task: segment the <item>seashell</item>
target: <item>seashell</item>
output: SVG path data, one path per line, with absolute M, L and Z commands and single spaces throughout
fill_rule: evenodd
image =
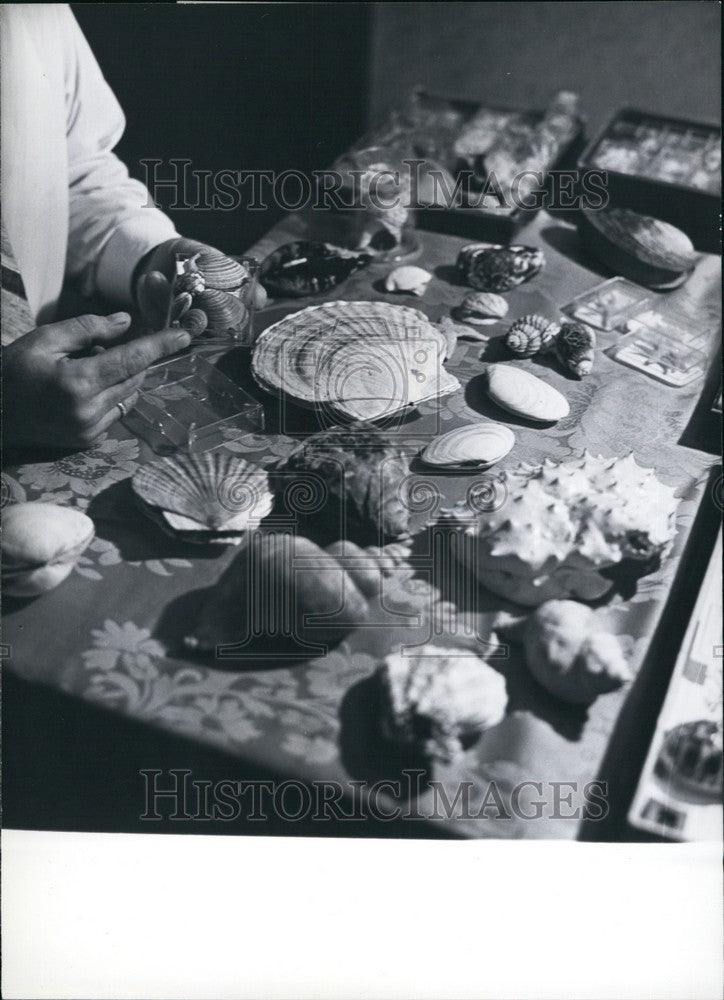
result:
M 2 520 L 2 590 L 9 596 L 23 597 L 36 596 L 57 586 L 67 577 L 94 536 L 95 531 L 93 522 L 87 515 L 76 509 L 49 503 L 23 502 L 11 505 L 4 510 Z
M 279 297 L 301 297 L 327 291 L 339 284 L 356 271 L 365 266 L 373 259 L 371 254 L 351 251 L 323 242 L 298 241 L 280 246 L 265 258 L 260 267 L 260 279 L 267 291 Z
M 389 654 L 377 672 L 382 698 L 381 725 L 383 737 L 429 759 L 449 763 L 460 759 L 467 748 L 486 730 L 498 724 L 504 716 L 508 704 L 504 677 L 482 659 L 471 655 L 469 651 L 427 645 L 415 650 Z
M 456 268 L 461 279 L 476 290 L 496 293 L 509 291 L 534 277 L 541 270 L 545 263 L 544 254 L 537 248 L 521 245 L 509 245 L 469 244 L 462 248 L 457 259 Z
M 490 422 L 481 422 L 456 428 L 437 437 L 422 451 L 421 459 L 429 465 L 450 469 L 486 468 L 493 465 L 509 453 L 515 442 L 515 436 L 512 430 L 501 424 Z
M 685 283 L 699 259 L 688 236 L 671 224 L 627 209 L 611 208 L 604 210 L 594 210 L 582 208 L 579 218 L 579 234 L 586 248 L 614 272 L 642 285 L 657 290 L 671 289 Z
M 389 273 L 385 281 L 385 289 L 389 292 L 404 292 L 419 296 L 423 295 L 432 277 L 430 273 L 422 268 L 411 265 L 397 267 Z
M 205 312 L 201 309 L 195 308 L 191 308 L 183 316 L 181 325 L 194 337 L 201 335 L 208 328 L 208 318 Z
M 467 294 L 456 310 L 456 316 L 464 322 L 483 325 L 494 322 L 506 316 L 510 305 L 501 296 L 491 292 L 474 292 Z
M 566 367 L 580 378 L 591 373 L 593 365 L 596 340 L 594 331 L 584 323 L 577 321 L 563 324 L 555 341 L 555 351 L 558 358 Z
M 553 348 L 558 334 L 561 328 L 559 324 L 543 316 L 535 314 L 530 314 L 519 318 L 512 324 L 506 336 L 506 346 L 515 354 L 522 357 L 529 357 L 539 353 L 545 353 Z
M 599 695 L 617 690 L 632 678 L 617 637 L 597 628 L 596 614 L 589 608 L 572 600 L 549 600 L 540 605 L 534 613 L 523 619 L 509 619 L 505 617 L 495 625 L 496 632 L 513 642 L 522 644 L 527 667 L 538 682 L 550 693 L 564 701 L 575 704 L 590 705 Z
M 279 651 L 309 656 L 325 652 L 327 647 L 340 641 L 352 628 L 366 623 L 368 616 L 367 601 L 333 555 L 321 549 L 309 539 L 287 533 L 253 532 L 213 589 L 193 629 L 184 639 L 186 648 L 202 653 L 214 653 L 220 644 L 235 644 L 239 657 L 246 651 Z M 318 650 L 312 643 L 322 644 L 325 648 Z
M 198 269 L 197 263 L 199 254 L 177 253 L 175 257 L 176 263 L 176 274 L 173 287 L 176 294 L 187 293 L 193 296 L 203 291 L 206 286 L 205 278 Z
M 333 301 L 291 314 L 264 330 L 255 343 L 251 361 L 253 377 L 267 391 L 285 394 L 299 403 L 312 406 L 327 414 L 330 422 L 337 423 L 340 417 L 356 420 L 374 420 L 394 415 L 421 402 L 454 392 L 460 387 L 458 380 L 444 369 L 442 362 L 449 347 L 447 335 L 421 312 L 413 308 L 381 302 L 355 302 Z
M 249 272 L 244 266 L 221 252 L 210 249 L 199 253 L 196 257 L 196 269 L 202 275 L 206 288 L 230 292 L 237 292 L 249 278 Z
M 195 296 L 194 305 L 206 314 L 209 329 L 217 331 L 236 330 L 240 329 L 248 314 L 246 307 L 238 298 L 228 292 L 207 287 L 204 291 Z
M 175 295 L 172 304 L 170 318 L 171 322 L 179 322 L 180 320 L 191 307 L 193 299 L 190 293 L 182 292 Z
M 569 404 L 563 395 L 544 381 L 528 372 L 508 364 L 490 364 L 486 372 L 488 393 L 491 399 L 501 407 L 517 416 L 540 422 L 555 422 L 568 415 L 570 411 Z
M 700 719 L 676 725 L 665 734 L 655 767 L 655 774 L 686 793 L 711 799 L 721 800 L 723 787 L 723 744 L 721 720 Z
M 136 286 L 136 294 L 141 317 L 146 327 L 153 331 L 165 330 L 170 324 L 170 319 L 173 295 L 171 284 L 167 278 L 161 272 L 151 271 L 140 276 Z
M 158 459 L 138 469 L 132 478 L 132 487 L 136 496 L 151 508 L 162 512 L 168 525 L 175 530 L 186 531 L 236 533 L 246 530 L 252 521 L 259 521 L 269 513 L 274 502 L 265 471 L 235 456 L 219 452 L 210 452 L 201 454 L 182 454 Z

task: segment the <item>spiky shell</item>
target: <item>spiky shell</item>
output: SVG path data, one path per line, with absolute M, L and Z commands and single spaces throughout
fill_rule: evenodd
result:
M 560 361 L 571 371 L 579 377 L 590 374 L 593 366 L 596 339 L 594 331 L 587 324 L 577 321 L 563 324 L 555 341 L 555 352 Z
M 462 248 L 458 256 L 456 267 L 460 278 L 476 290 L 492 292 L 506 292 L 533 278 L 541 270 L 545 263 L 544 255 L 538 248 L 521 245 L 509 245 L 470 244 Z
M 209 250 L 198 253 L 196 260 L 196 269 L 203 277 L 206 288 L 232 292 L 238 291 L 249 278 L 249 272 L 243 265 L 224 254 L 209 248 Z
M 461 426 L 435 438 L 422 452 L 422 459 L 429 465 L 450 469 L 486 468 L 496 463 L 510 452 L 515 442 L 515 435 L 507 426 L 490 421 Z
M 427 645 L 413 652 L 390 653 L 378 671 L 382 701 L 382 731 L 386 738 L 420 754 L 428 759 L 450 762 L 462 757 L 465 748 L 484 731 L 498 724 L 504 716 L 508 704 L 504 677 L 482 659 L 456 649 Z
M 506 345 L 515 354 L 522 357 L 528 357 L 549 351 L 553 346 L 561 328 L 559 324 L 543 316 L 535 314 L 528 314 L 514 321 L 510 327 L 506 336 Z
M 486 373 L 488 394 L 496 404 L 518 416 L 531 420 L 544 423 L 557 421 L 568 415 L 570 411 L 569 405 L 564 396 L 546 382 L 526 371 L 508 364 L 489 364 Z
M 345 280 L 353 273 L 368 264 L 372 259 L 372 254 L 355 252 L 326 243 L 310 241 L 299 241 L 281 245 L 265 258 L 260 267 L 260 280 L 269 293 L 278 297 L 302 297 L 328 291 Z
M 419 296 L 423 295 L 432 277 L 431 273 L 421 268 L 410 264 L 393 269 L 387 276 L 385 280 L 385 289 L 389 292 L 396 292 L 407 293 Z
M 132 487 L 137 497 L 155 511 L 161 512 L 170 527 L 178 531 L 218 532 L 225 533 L 245 531 L 251 522 L 258 522 L 270 512 L 273 502 L 266 472 L 240 458 L 220 452 L 209 452 L 201 454 L 183 454 L 161 458 L 139 468 L 133 476 Z
M 204 291 L 195 296 L 194 300 L 195 306 L 204 312 L 208 320 L 208 329 L 217 331 L 240 330 L 247 317 L 248 313 L 244 304 L 235 296 L 228 292 L 207 287 Z
M 81 511 L 52 503 L 20 502 L 8 506 L 3 510 L 1 546 L 2 552 L 2 590 L 8 596 L 27 597 L 34 596 L 54 588 L 66 579 L 93 538 L 95 531 L 94 522 Z
M 506 316 L 510 306 L 505 299 L 501 296 L 491 292 L 473 292 L 466 295 L 456 310 L 456 317 L 465 323 L 482 324 L 488 324 Z

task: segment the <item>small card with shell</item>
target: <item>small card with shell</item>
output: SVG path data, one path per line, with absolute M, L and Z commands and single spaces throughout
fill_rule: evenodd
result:
M 611 332 L 621 327 L 625 321 L 642 308 L 651 298 L 651 293 L 646 289 L 620 276 L 603 282 L 576 297 L 560 311 L 605 332 Z
M 709 340 L 707 333 L 693 333 L 684 317 L 664 316 L 651 309 L 637 315 L 626 323 L 626 328 L 629 332 L 610 349 L 606 353 L 615 360 L 669 386 L 682 388 L 705 376 L 707 368 L 707 356 L 703 352 Z

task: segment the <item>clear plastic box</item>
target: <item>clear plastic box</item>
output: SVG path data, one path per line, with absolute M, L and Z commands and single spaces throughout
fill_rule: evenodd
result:
M 622 327 L 625 322 L 651 300 L 651 292 L 621 277 L 614 277 L 581 294 L 561 309 L 563 313 L 605 332 L 611 332 Z
M 619 362 L 635 369 L 656 380 L 673 387 L 684 387 L 705 376 L 707 368 L 707 357 L 704 351 L 708 339 L 706 333 L 691 332 L 689 323 L 685 317 L 665 316 L 651 309 L 637 315 L 626 323 L 627 333 L 606 353 Z

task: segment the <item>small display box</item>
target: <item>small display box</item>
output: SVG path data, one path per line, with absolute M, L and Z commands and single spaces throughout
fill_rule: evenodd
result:
M 717 126 L 650 114 L 634 109 L 620 109 L 579 158 L 579 170 L 602 170 L 607 172 L 609 201 L 612 206 L 627 208 L 668 221 L 687 233 L 698 250 L 718 253 L 720 242 L 719 220 L 721 184 L 721 129 Z
M 627 332 L 607 353 L 615 360 L 669 386 L 681 388 L 705 377 L 708 363 L 706 353 L 708 333 L 691 333 L 691 325 L 685 316 L 671 315 L 664 316 L 654 309 L 649 309 L 635 315 L 625 323 L 624 328 Z
M 628 318 L 641 310 L 651 297 L 651 292 L 621 277 L 615 277 L 596 286 L 578 296 L 561 309 L 565 314 L 606 332 L 611 332 L 621 328 Z

